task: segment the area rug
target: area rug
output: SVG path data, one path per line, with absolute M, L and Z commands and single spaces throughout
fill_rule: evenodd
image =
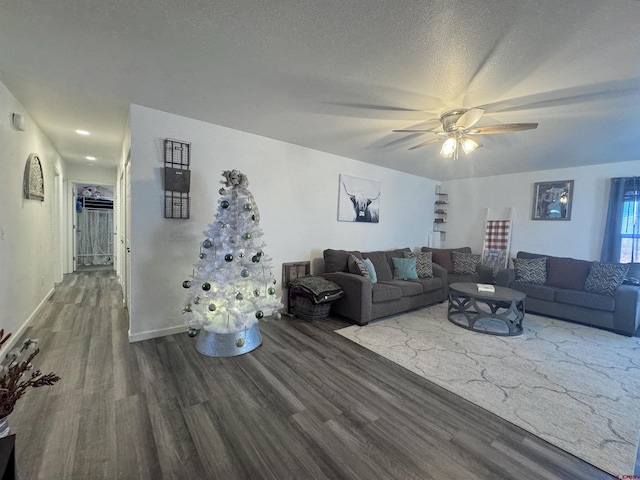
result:
M 366 326 L 351 326 L 336 331 L 341 335 L 491 412 L 613 475 L 633 474 L 637 451 L 640 425 L 640 339 L 627 337 L 580 325 L 531 314 L 526 315 L 523 334 L 515 337 L 503 337 L 468 331 L 449 322 L 446 318 L 446 304 L 439 305 L 388 319 L 375 321 Z

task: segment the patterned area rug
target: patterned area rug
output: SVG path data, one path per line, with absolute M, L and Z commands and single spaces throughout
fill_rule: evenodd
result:
M 341 335 L 491 412 L 613 475 L 634 474 L 640 426 L 640 338 L 630 338 L 600 330 L 532 314 L 526 314 L 524 334 L 514 337 L 502 337 L 472 332 L 456 326 L 446 320 L 446 303 L 389 319 L 375 321 L 366 326 L 352 326 L 336 331 Z

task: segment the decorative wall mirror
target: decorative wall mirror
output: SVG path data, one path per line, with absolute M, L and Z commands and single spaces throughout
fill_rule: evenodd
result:
M 44 184 L 42 166 L 39 158 L 37 154 L 33 153 L 29 155 L 26 165 L 24 176 L 24 193 L 26 199 L 32 199 L 44 201 Z

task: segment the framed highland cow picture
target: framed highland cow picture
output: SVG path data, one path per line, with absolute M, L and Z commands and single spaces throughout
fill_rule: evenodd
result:
M 354 222 L 379 223 L 379 215 L 381 188 L 381 184 L 378 182 L 342 174 L 339 175 L 338 217 L 338 221 Z
M 571 220 L 572 199 L 574 184 L 574 180 L 565 180 L 563 181 L 541 182 L 534 184 L 534 190 L 532 214 L 532 220 Z

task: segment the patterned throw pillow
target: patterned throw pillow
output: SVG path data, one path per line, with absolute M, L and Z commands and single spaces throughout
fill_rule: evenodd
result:
M 452 253 L 453 273 L 459 275 L 475 275 L 477 272 L 477 268 L 480 263 L 481 257 L 479 254 L 464 253 L 453 251 Z
M 588 292 L 614 296 L 615 291 L 623 282 L 629 268 L 629 264 L 620 264 L 593 262 L 588 276 L 585 282 L 584 290 Z
M 433 278 L 432 256 L 432 252 L 418 252 L 417 254 L 412 252 L 404 252 L 404 258 L 416 258 L 416 269 L 418 278 Z
M 369 278 L 371 277 L 368 270 L 361 259 L 352 254 L 348 258 L 348 266 L 349 272 Z
M 546 269 L 547 257 L 542 257 L 540 258 L 530 259 L 518 258 L 514 258 L 513 261 L 516 277 L 515 282 L 524 283 L 541 284 L 545 284 L 547 274 Z

